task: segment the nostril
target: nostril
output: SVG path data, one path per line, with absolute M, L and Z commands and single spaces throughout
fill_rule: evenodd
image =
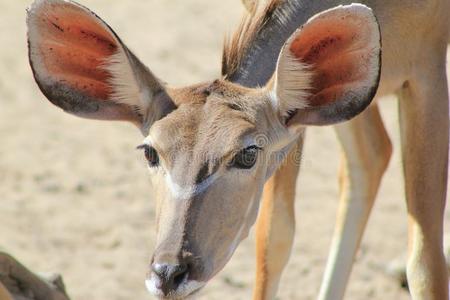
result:
M 178 287 L 182 282 L 184 280 L 188 273 L 188 266 L 186 265 L 181 265 L 178 270 L 174 273 L 173 278 L 173 282 L 175 287 Z
M 173 291 L 176 291 L 180 284 L 185 280 L 189 273 L 189 269 L 187 264 L 176 264 L 156 263 L 152 265 L 152 269 L 153 273 L 157 276 L 158 280 L 157 287 L 162 290 L 165 295 L 166 295 Z

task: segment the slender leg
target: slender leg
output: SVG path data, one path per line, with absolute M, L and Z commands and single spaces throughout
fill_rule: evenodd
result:
M 327 264 L 318 299 L 334 300 L 343 298 L 347 282 L 351 273 L 352 265 L 383 175 L 387 167 L 392 151 L 391 143 L 383 124 L 378 107 L 374 104 L 352 121 L 336 126 L 336 131 L 342 146 L 343 152 L 339 182 L 340 186 L 340 201 L 334 235 Z
M 406 194 L 408 214 L 408 234 L 409 254 L 407 266 L 407 276 L 412 299 L 435 300 L 448 299 L 448 277 L 443 249 L 443 216 L 445 207 L 447 183 L 449 128 L 447 83 L 445 71 L 445 56 L 444 52 L 435 63 L 427 63 L 417 76 L 405 83 L 400 93 L 400 118 Z
M 263 195 L 261 206 L 257 222 L 256 233 L 256 257 L 257 261 L 256 272 L 256 279 L 253 298 L 255 300 L 271 299 L 275 298 L 280 278 L 283 270 L 289 258 L 294 237 L 295 229 L 294 203 L 295 197 L 296 179 L 298 174 L 299 166 L 298 158 L 301 153 L 303 145 L 303 138 L 301 138 L 296 146 L 291 151 L 287 159 L 268 181 L 265 185 Z

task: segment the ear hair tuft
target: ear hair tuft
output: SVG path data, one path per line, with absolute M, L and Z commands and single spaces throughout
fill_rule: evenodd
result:
M 311 67 L 297 59 L 290 51 L 290 47 L 291 41 L 288 41 L 282 51 L 286 55 L 280 55 L 280 59 L 278 63 L 278 68 L 276 74 L 275 86 L 274 86 L 276 97 L 283 101 L 277 101 L 279 105 L 278 109 L 283 117 L 289 117 L 289 112 L 308 107 L 307 98 L 312 94 L 310 93 L 312 86 L 313 72 Z
M 139 111 L 140 114 L 145 114 L 145 110 L 149 104 L 142 100 L 142 95 L 145 91 L 141 91 L 137 83 L 135 76 L 124 49 L 120 49 L 106 60 L 103 65 L 102 68 L 108 71 L 111 75 L 108 81 L 113 90 L 111 96 L 111 100 L 123 104 L 140 108 Z M 135 99 L 139 99 L 140 105 L 136 106 Z

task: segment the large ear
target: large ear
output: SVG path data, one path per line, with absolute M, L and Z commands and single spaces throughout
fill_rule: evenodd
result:
M 175 108 L 163 85 L 127 48 L 109 26 L 96 15 L 85 7 L 70 1 L 58 0 L 36 0 L 28 10 L 27 22 L 28 30 L 29 59 L 36 81 L 44 95 L 53 103 L 67 112 L 81 117 L 108 120 L 123 120 L 133 122 L 145 132 L 154 121 L 159 119 Z
M 376 92 L 380 78 L 381 58 L 381 43 L 379 26 L 372 10 L 362 4 L 354 4 L 346 6 L 341 6 L 325 11 L 314 16 L 291 36 L 282 48 L 278 61 L 272 94 L 277 108 L 288 126 L 303 125 L 327 125 L 349 120 L 364 110 L 371 102 Z

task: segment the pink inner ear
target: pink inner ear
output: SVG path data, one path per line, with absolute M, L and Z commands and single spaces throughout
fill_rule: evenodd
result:
M 42 13 L 38 13 L 36 22 L 39 39 L 36 47 L 39 52 L 41 61 L 49 76 L 83 93 L 95 98 L 106 100 L 113 90 L 107 80 L 112 76 L 101 67 L 118 49 L 118 44 L 116 39 L 110 31 L 92 14 L 72 5 L 56 5 L 48 4 L 41 8 Z
M 299 34 L 291 43 L 289 49 L 294 56 L 302 62 L 312 66 L 314 76 L 312 84 L 312 95 L 308 102 L 309 106 L 319 106 L 332 102 L 344 93 L 352 89 L 352 83 L 360 83 L 369 75 L 368 69 L 370 65 L 368 61 L 371 55 L 372 48 L 370 47 L 368 38 L 363 36 L 368 30 L 363 23 L 348 22 L 348 17 L 332 18 L 313 20 L 312 24 L 306 24 Z

